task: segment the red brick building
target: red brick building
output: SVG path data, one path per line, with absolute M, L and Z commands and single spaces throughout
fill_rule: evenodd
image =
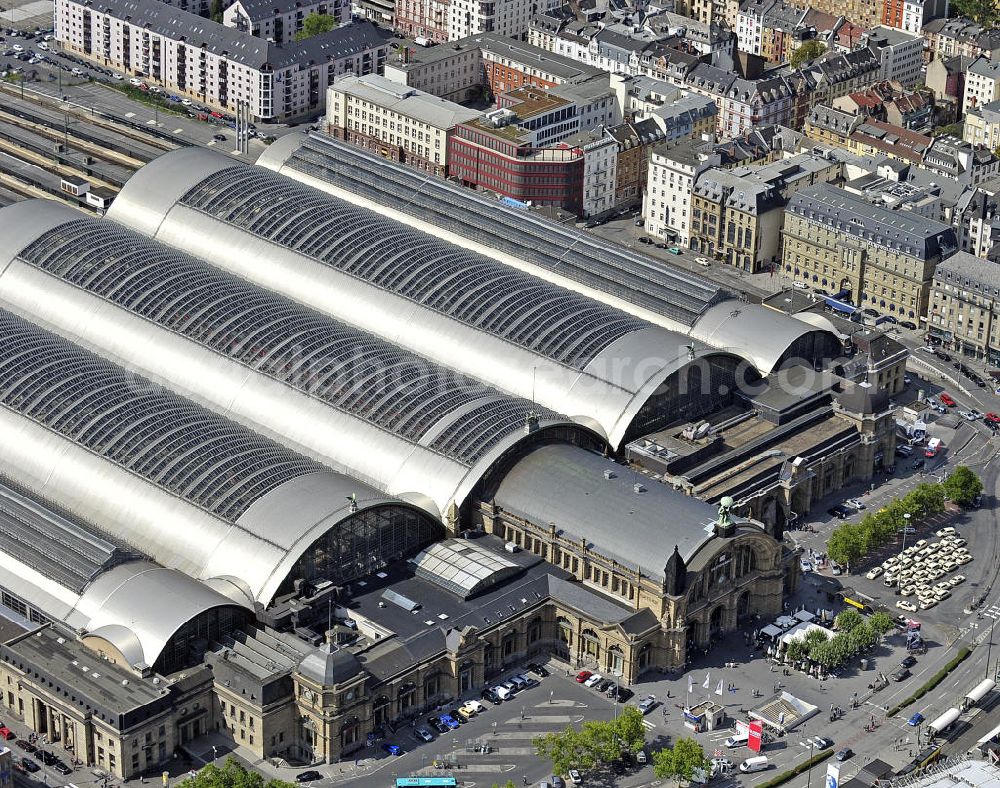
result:
M 582 149 L 560 143 L 545 148 L 535 148 L 516 126 L 492 128 L 487 120 L 456 125 L 448 147 L 449 173 L 465 185 L 485 188 L 505 196 L 536 205 L 558 206 L 578 214 L 582 211 L 584 156 Z

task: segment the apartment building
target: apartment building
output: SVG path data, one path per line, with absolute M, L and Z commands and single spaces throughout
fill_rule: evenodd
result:
M 761 25 L 761 44 L 759 54 L 769 63 L 783 63 L 788 61 L 793 51 L 813 33 L 802 23 L 806 11 L 782 0 L 776 0 L 763 14 Z
M 974 59 L 966 71 L 963 105 L 967 113 L 979 106 L 991 103 L 1000 99 L 1000 61 L 991 60 L 983 54 Z
M 617 165 L 619 149 L 618 140 L 604 128 L 588 130 L 566 140 L 567 145 L 579 147 L 583 151 L 584 165 L 581 216 L 588 217 L 605 215 L 616 208 Z
M 782 232 L 782 266 L 786 275 L 802 282 L 836 292 L 847 291 L 847 298 L 855 304 L 909 320 L 916 320 L 926 312 L 935 267 L 958 249 L 953 227 L 923 217 L 874 205 L 857 195 L 826 183 L 796 191 L 786 207 Z
M 223 24 L 240 31 L 281 44 L 292 42 L 298 32 L 302 30 L 305 18 L 314 14 L 331 16 L 339 26 L 351 22 L 351 5 L 349 0 L 236 0 L 223 11 Z
M 703 171 L 697 176 L 691 200 L 691 248 L 745 271 L 754 273 L 768 270 L 779 262 L 781 257 L 780 238 L 784 206 L 794 192 L 815 184 L 837 181 L 842 177 L 842 164 L 834 158 L 804 153 L 760 166 L 742 166 L 729 169 L 714 167 Z
M 925 24 L 934 19 L 948 17 L 948 0 L 883 0 L 881 20 L 882 25 L 913 34 L 920 35 Z
M 691 249 L 747 272 L 760 272 L 778 260 L 783 201 L 775 188 L 763 182 L 717 167 L 704 172 L 697 178 L 691 198 Z
M 945 347 L 962 355 L 994 365 L 1000 364 L 1000 267 L 996 262 L 984 260 L 965 252 L 960 251 L 939 265 L 935 271 L 927 317 L 927 332 L 940 340 Z
M 678 141 L 687 138 L 708 138 L 714 136 L 717 125 L 717 104 L 711 98 L 693 94 L 687 94 L 661 106 L 636 113 L 637 119 L 650 119 L 662 130 L 666 142 Z
M 392 53 L 385 63 L 384 76 L 391 81 L 458 103 L 468 102 L 482 95 L 486 89 L 481 50 L 472 38 L 445 46 L 427 47 L 404 44 Z
M 973 188 L 965 190 L 954 206 L 950 222 L 955 228 L 960 251 L 988 260 L 994 264 L 1000 261 L 1000 179 L 989 179 Z
M 233 111 L 245 104 L 256 121 L 282 121 L 325 109 L 326 89 L 339 75 L 380 73 L 389 50 L 389 35 L 367 22 L 346 25 L 301 42 L 279 45 L 153 0 L 55 0 L 55 36 L 65 50 L 99 64 L 158 83 L 171 91 L 223 110 Z
M 925 24 L 921 32 L 929 59 L 933 60 L 939 57 L 949 58 L 959 56 L 974 58 L 984 54 L 989 58 L 1000 51 L 1000 30 L 987 29 L 964 17 L 936 18 Z
M 769 79 L 749 80 L 737 77 L 730 83 L 723 95 L 718 120 L 718 127 L 722 137 L 738 137 L 758 126 L 789 125 L 794 111 L 794 92 L 782 76 L 776 76 Z
M 689 140 L 676 144 L 663 144 L 652 147 L 648 169 L 643 211 L 646 234 L 657 238 L 674 241 L 689 247 L 691 240 L 691 199 L 695 180 L 700 173 L 721 161 L 720 157 L 712 152 L 711 146 L 697 140 Z
M 922 80 L 923 52 L 924 39 L 919 35 L 911 34 L 886 26 L 878 26 L 871 30 L 865 38 L 865 42 L 872 51 L 876 52 L 880 65 L 880 79 L 895 81 L 906 87 L 912 87 Z
M 504 36 L 493 34 L 476 35 L 471 41 L 479 47 L 487 81 L 493 96 L 524 86 L 549 88 L 568 83 L 579 83 L 595 77 L 608 78 L 607 72 L 572 59 L 558 55 Z
M 377 75 L 350 76 L 339 79 L 327 91 L 327 130 L 331 135 L 376 152 L 384 157 L 444 177 L 448 176 L 447 157 L 448 141 L 456 125 L 479 117 L 482 113 L 417 90 L 405 87 Z
M 995 151 L 1000 145 L 1000 99 L 980 105 L 966 113 L 963 129 L 963 139 L 973 145 L 981 145 Z
M 397 30 L 420 41 L 437 43 L 460 40 L 470 36 L 488 32 L 498 35 L 519 38 L 526 34 L 532 16 L 546 5 L 543 0 L 513 0 L 395 0 L 394 23 Z
M 950 57 L 937 57 L 928 64 L 925 79 L 925 84 L 933 93 L 936 104 L 948 107 L 948 111 L 953 118 L 957 120 L 961 118 L 965 111 L 964 103 L 965 83 L 965 75 L 974 58 L 963 56 L 954 56 Z

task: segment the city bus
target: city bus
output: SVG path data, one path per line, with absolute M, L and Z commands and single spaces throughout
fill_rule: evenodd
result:
M 457 788 L 458 782 L 454 776 L 422 776 L 418 777 L 401 777 L 397 778 L 395 784 L 396 788 Z

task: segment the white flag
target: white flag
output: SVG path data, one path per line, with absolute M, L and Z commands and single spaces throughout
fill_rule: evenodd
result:
M 720 681 L 717 688 L 715 692 L 716 695 L 722 696 L 723 694 L 723 683 L 724 683 L 721 679 Z
M 710 673 L 707 673 L 706 676 L 705 680 L 702 686 L 704 688 L 708 689 L 710 685 Z
M 689 693 L 693 691 L 693 681 L 691 676 L 689 676 L 688 683 L 688 693 Z

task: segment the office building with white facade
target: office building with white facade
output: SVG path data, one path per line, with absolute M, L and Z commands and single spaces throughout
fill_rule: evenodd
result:
M 455 126 L 479 117 L 482 113 L 417 90 L 403 86 L 376 75 L 348 76 L 338 80 L 328 89 L 327 108 L 327 125 L 330 135 L 359 145 L 395 161 L 408 164 L 443 177 L 447 175 L 448 140 Z

